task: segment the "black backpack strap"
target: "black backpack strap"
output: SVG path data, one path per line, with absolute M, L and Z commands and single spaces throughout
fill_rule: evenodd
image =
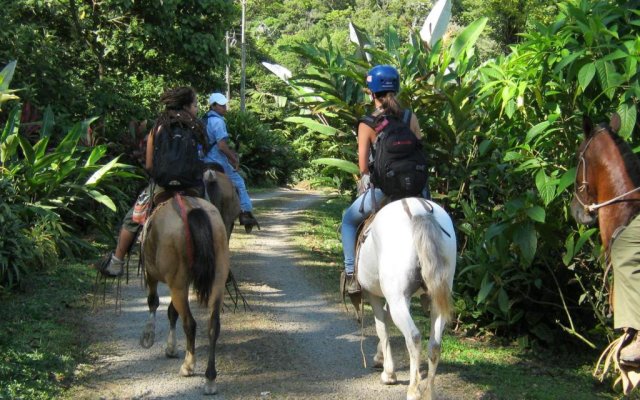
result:
M 363 123 L 375 130 L 375 129 L 378 124 L 379 123 L 378 118 L 376 118 L 371 115 L 369 115 L 362 117 L 359 121 L 359 123 Z
M 406 125 L 410 126 L 410 122 L 412 113 L 410 109 L 405 109 L 404 112 L 402 120 Z

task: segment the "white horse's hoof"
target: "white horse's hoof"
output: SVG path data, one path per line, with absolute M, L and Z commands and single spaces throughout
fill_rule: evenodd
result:
M 384 361 L 384 357 L 381 355 L 376 354 L 373 358 L 373 368 L 383 368 Z
M 216 381 L 211 381 L 207 380 L 205 387 L 204 394 L 207 395 L 213 395 L 217 393 L 217 386 L 215 382 Z
M 381 382 L 386 385 L 392 385 L 397 383 L 397 378 L 395 373 L 387 374 L 384 370 L 381 374 Z
M 180 375 L 185 377 L 193 375 L 194 371 L 194 367 L 190 367 L 185 364 L 183 364 L 180 369 Z

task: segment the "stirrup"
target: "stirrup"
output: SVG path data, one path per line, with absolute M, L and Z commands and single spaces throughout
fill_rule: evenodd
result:
M 105 258 L 98 267 L 98 271 L 105 277 L 118 277 L 122 275 L 124 271 L 124 267 L 125 261 L 123 260 L 120 261 L 115 259 L 114 253 L 113 252 L 108 255 Z M 114 271 L 111 267 L 119 268 L 119 271 Z
M 347 275 L 343 270 L 340 277 L 340 292 L 344 306 L 346 311 L 349 311 L 346 300 L 347 296 L 348 297 L 355 310 L 355 316 L 357 321 L 360 322 L 361 318 L 362 295 L 361 291 L 354 293 L 349 293 L 347 289 Z M 352 279 L 356 279 L 354 275 Z
M 241 225 L 244 225 L 246 233 L 251 233 L 252 230 L 254 226 L 258 226 L 258 230 L 261 230 L 260 226 L 257 220 L 250 211 L 246 211 L 241 213 L 239 217 L 239 221 Z

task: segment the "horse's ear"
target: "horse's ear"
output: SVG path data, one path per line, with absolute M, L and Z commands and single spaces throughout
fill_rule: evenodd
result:
M 621 120 L 620 116 L 616 113 L 613 113 L 611 117 L 609 125 L 611 130 L 615 133 L 618 133 L 620 129 L 621 125 Z
M 585 114 L 583 117 L 583 123 L 582 121 L 583 129 L 584 133 L 586 137 L 590 136 L 593 126 L 591 119 Z

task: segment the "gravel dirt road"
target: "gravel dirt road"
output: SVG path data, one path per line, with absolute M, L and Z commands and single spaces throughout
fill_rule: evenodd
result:
M 408 383 L 408 357 L 403 339 L 396 330 L 392 341 L 398 372 L 399 384 L 384 387 L 379 381 L 379 371 L 371 369 L 371 359 L 375 351 L 376 341 L 371 313 L 365 314 L 364 333 L 354 318 L 346 312 L 334 293 L 327 294 L 308 272 L 313 256 L 301 253 L 292 242 L 294 236 L 304 234 L 299 226 L 300 212 L 314 202 L 323 201 L 322 194 L 310 191 L 279 189 L 253 196 L 263 230 L 247 234 L 238 228 L 231 237 L 232 269 L 251 310 L 226 308 L 221 321 L 221 335 L 217 345 L 218 394 L 207 398 L 216 399 L 404 399 Z M 107 290 L 107 302 L 86 318 L 86 331 L 92 337 L 91 351 L 96 361 L 82 368 L 82 384 L 69 391 L 70 397 L 92 399 L 202 399 L 206 363 L 206 310 L 192 299 L 191 306 L 198 325 L 196 341 L 197 354 L 196 375 L 191 377 L 180 377 L 178 372 L 184 357 L 184 334 L 179 321 L 177 330 L 180 359 L 165 358 L 164 348 L 168 332 L 166 312 L 169 301 L 166 285 L 160 285 L 160 306 L 157 319 L 156 342 L 149 350 L 139 346 L 139 337 L 148 315 L 145 292 L 132 264 L 133 277 L 127 285 L 123 279 L 121 313 L 115 313 L 113 289 Z M 460 381 L 456 374 L 442 363 L 436 381 L 439 399 L 471 399 L 479 397 L 471 385 Z M 361 335 L 368 365 L 364 368 L 361 350 Z M 269 208 L 259 206 L 265 199 L 269 200 Z M 228 296 L 225 303 L 232 306 Z

